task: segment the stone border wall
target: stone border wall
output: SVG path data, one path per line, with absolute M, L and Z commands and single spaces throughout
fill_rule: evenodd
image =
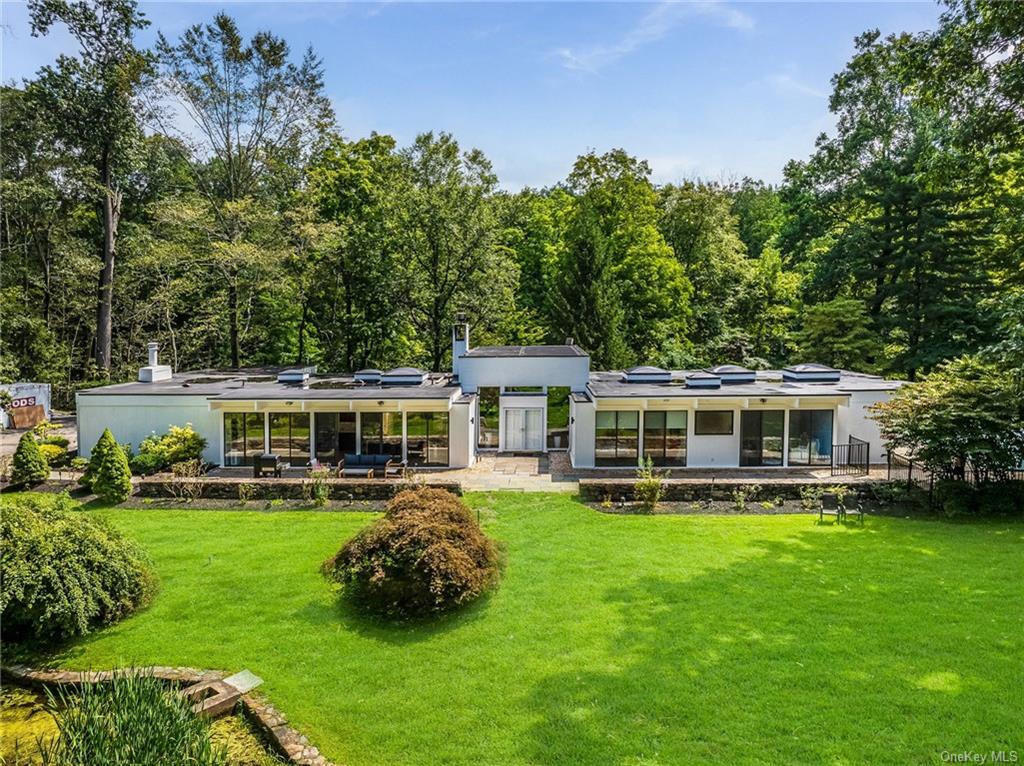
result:
M 88 683 L 109 683 L 117 673 L 136 671 L 143 673 L 175 686 L 185 686 L 206 681 L 222 680 L 228 674 L 215 670 L 199 670 L 194 668 L 157 666 L 98 671 L 39 670 L 22 665 L 14 665 L 0 669 L 0 676 L 17 684 L 38 688 L 70 686 Z M 260 694 L 249 692 L 241 696 L 240 703 L 243 713 L 260 731 L 274 749 L 290 763 L 300 766 L 333 766 L 308 739 L 305 735 L 288 725 L 286 717 Z
M 733 499 L 733 491 L 742 488 L 760 487 L 760 491 L 746 499 L 753 502 L 781 497 L 786 500 L 799 500 L 802 487 L 813 486 L 822 489 L 839 484 L 849 487 L 851 495 L 864 497 L 867 491 L 865 483 L 857 484 L 840 481 L 774 481 L 770 483 L 753 480 L 743 481 L 732 480 L 714 481 L 701 481 L 664 479 L 662 483 L 663 489 L 662 501 L 693 502 L 707 500 L 729 501 Z M 635 479 L 580 479 L 579 484 L 579 497 L 586 502 L 602 502 L 607 499 L 616 502 L 634 500 Z
M 262 500 L 285 499 L 304 500 L 304 486 L 311 483 L 309 479 L 297 478 L 243 478 L 210 476 L 193 479 L 174 480 L 165 475 L 141 478 L 135 481 L 135 495 L 142 497 L 159 498 L 171 498 L 185 495 L 195 500 L 210 499 L 239 500 L 239 485 L 245 485 L 252 488 L 252 499 Z M 411 482 L 380 479 L 325 479 L 330 499 L 342 501 L 363 500 L 387 500 L 400 491 L 421 487 L 428 487 L 444 489 L 456 495 L 463 494 L 460 482 L 439 480 L 418 482 Z

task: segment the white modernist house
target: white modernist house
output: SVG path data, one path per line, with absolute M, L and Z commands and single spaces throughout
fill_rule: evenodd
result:
M 149 365 L 140 370 L 139 381 L 84 390 L 77 397 L 79 443 L 84 456 L 108 426 L 118 441 L 136 446 L 147 436 L 189 422 L 207 441 L 206 461 L 220 466 L 248 465 L 261 452 L 279 455 L 292 465 L 337 464 L 348 454 L 389 454 L 420 467 L 467 467 L 482 453 L 566 451 L 577 468 L 635 468 L 639 459 L 650 458 L 656 465 L 705 468 L 827 465 L 844 457 L 856 443 L 859 455 L 881 463 L 885 449 L 868 407 L 889 397 L 902 383 L 814 364 L 802 364 L 775 371 L 753 371 L 730 365 L 705 370 L 679 371 L 640 366 L 626 371 L 591 371 L 589 356 L 570 341 L 563 345 L 470 347 L 468 324 L 454 327 L 452 372 L 427 372 L 419 369 L 365 370 L 343 375 L 319 375 L 315 368 L 175 373 L 158 363 L 156 345 L 151 343 Z

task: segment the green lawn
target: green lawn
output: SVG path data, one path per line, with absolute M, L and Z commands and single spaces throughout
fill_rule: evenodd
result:
M 366 514 L 143 511 L 103 512 L 152 552 L 163 588 L 149 610 L 72 648 L 58 659 L 67 666 L 101 668 L 123 663 L 179 664 L 236 670 L 246 666 L 267 680 L 264 690 L 333 760 L 352 766 L 533 764 L 848 763 L 939 763 L 942 751 L 1024 750 L 1024 524 L 967 524 L 871 518 L 864 529 L 820 526 L 810 516 L 648 517 L 603 515 L 560 495 L 470 495 L 487 528 L 507 548 L 507 571 L 494 596 L 458 616 L 424 627 L 384 627 L 343 610 L 318 573 L 318 564 L 372 517 Z

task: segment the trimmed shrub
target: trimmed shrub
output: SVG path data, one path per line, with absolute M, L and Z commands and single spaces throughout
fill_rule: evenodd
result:
M 50 742 L 42 742 L 39 746 L 43 766 L 62 766 L 66 764 L 91 764 L 95 766 L 136 766 L 140 764 L 188 764 L 192 766 L 226 766 L 228 762 L 225 748 L 213 746 L 209 723 L 191 711 L 191 702 L 150 675 L 127 672 L 117 674 L 109 684 L 82 684 L 69 691 L 60 688 L 57 696 L 51 695 L 59 735 Z
M 55 443 L 44 442 L 39 445 L 40 451 L 48 466 L 52 468 L 62 465 L 66 462 L 68 455 L 67 449 Z
M 40 483 L 49 477 L 50 469 L 35 437 L 31 432 L 25 432 L 20 439 L 13 458 L 11 480 L 14 485 Z
M 964 481 L 942 480 L 935 483 L 934 491 L 936 503 L 947 517 L 968 516 L 983 516 L 1016 515 L 1024 513 L 1024 481 L 985 482 L 976 486 Z
M 389 502 L 384 516 L 360 532 L 322 566 L 325 577 L 342 585 L 346 596 L 365 610 L 393 617 L 413 617 L 448 611 L 476 599 L 497 581 L 498 557 L 495 545 L 483 532 L 470 511 L 459 498 L 441 489 L 424 488 L 400 492 Z
M 148 602 L 154 589 L 154 578 L 145 554 L 101 518 L 78 511 L 79 506 L 65 494 L 55 499 L 28 494 L 4 502 L 0 516 L 0 569 L 2 576 L 0 587 L 0 608 L 6 639 L 32 638 L 60 640 L 89 633 L 93 628 L 115 622 Z
M 124 449 L 115 440 L 109 429 L 105 429 L 97 444 L 96 450 L 103 453 L 90 480 L 92 490 L 104 501 L 114 503 L 124 502 L 132 493 L 131 472 L 129 461 Z
M 68 448 L 70 443 L 67 438 L 59 435 L 51 435 L 49 436 L 44 436 L 39 440 L 41 444 L 47 444 L 56 445 L 66 449 Z
M 135 464 L 148 469 L 151 474 L 164 470 L 177 463 L 182 463 L 194 460 L 201 461 L 203 452 L 207 445 L 207 441 L 196 432 L 188 422 L 184 427 L 171 426 L 165 435 L 152 434 L 142 441 Z
M 131 469 L 133 474 L 144 476 L 152 475 L 159 472 L 167 467 L 163 460 L 162 456 L 151 452 L 142 452 L 131 459 Z

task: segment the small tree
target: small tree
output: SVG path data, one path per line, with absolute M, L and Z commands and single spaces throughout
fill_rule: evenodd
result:
M 105 429 L 95 448 L 102 453 L 95 472 L 91 478 L 91 489 L 104 501 L 114 503 L 124 502 L 132 493 L 131 472 L 127 456 L 121 446 L 117 443 L 109 429 Z
M 1024 463 L 1024 414 L 1020 396 L 1011 373 L 999 365 L 991 364 L 974 357 L 962 357 L 941 367 L 920 382 L 904 386 L 888 401 L 874 406 L 874 416 L 890 449 L 904 449 L 940 477 L 965 480 L 969 469 L 976 482 L 1005 479 L 1009 471 Z
M 12 483 L 17 485 L 22 484 L 35 484 L 46 480 L 49 476 L 49 467 L 40 449 L 38 442 L 31 432 L 25 432 L 20 439 L 13 459 L 12 478 Z
M 663 494 L 663 487 L 661 475 L 653 469 L 653 461 L 649 457 L 640 462 L 636 474 L 636 481 L 634 485 L 634 496 L 641 504 L 644 510 L 650 513 L 654 511 Z

